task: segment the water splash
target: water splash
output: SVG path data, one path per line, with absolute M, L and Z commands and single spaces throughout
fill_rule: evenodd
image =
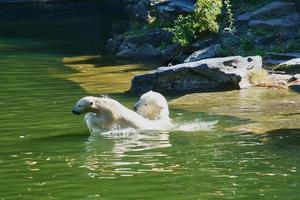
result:
M 213 130 L 213 129 L 218 122 L 218 120 L 210 121 L 203 121 L 200 119 L 196 119 L 192 121 L 182 122 L 176 122 L 171 126 L 169 130 L 142 130 L 131 128 L 124 128 L 116 127 L 109 130 L 99 129 L 101 128 L 94 127 L 90 130 L 92 134 L 101 135 L 108 138 L 126 138 L 131 137 L 137 134 L 144 133 L 142 134 L 163 133 L 168 133 L 171 131 L 195 132 L 198 131 L 208 131 Z
M 200 119 L 196 119 L 196 120 L 190 122 L 186 122 L 174 124 L 173 130 L 176 131 L 192 132 L 199 131 L 209 131 L 213 129 L 214 127 L 218 122 L 218 120 L 212 121 L 207 121 L 205 122 Z

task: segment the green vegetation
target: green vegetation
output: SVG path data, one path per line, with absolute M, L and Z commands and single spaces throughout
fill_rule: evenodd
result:
M 173 42 L 179 44 L 183 46 L 189 45 L 194 39 L 202 35 L 209 33 L 215 33 L 219 31 L 219 26 L 217 22 L 217 17 L 221 14 L 222 0 L 197 0 L 196 5 L 195 12 L 189 15 L 185 16 L 180 15 L 174 22 L 173 26 L 167 29 L 174 34 L 173 38 Z

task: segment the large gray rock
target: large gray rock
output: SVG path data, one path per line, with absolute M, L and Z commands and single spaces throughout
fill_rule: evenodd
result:
M 152 59 L 156 58 L 161 57 L 161 52 L 160 48 L 154 48 L 151 44 L 147 43 L 143 44 L 138 46 L 139 47 L 130 48 L 126 48 L 118 52 L 116 55 L 117 58 L 130 59 Z
M 244 22 L 248 23 L 248 24 L 252 29 L 265 28 L 272 30 L 275 30 L 283 32 L 298 32 L 300 25 L 300 16 L 296 9 L 295 3 L 291 2 L 276 1 L 268 4 L 263 7 L 256 10 L 252 12 L 247 12 L 237 17 L 237 21 Z
M 195 7 L 195 0 L 158 0 L 154 5 L 157 11 L 157 12 L 161 18 L 170 20 L 174 19 L 179 15 L 190 13 L 194 11 Z
M 161 19 L 168 20 L 172 19 L 172 20 L 176 17 L 181 14 L 186 14 L 192 12 L 193 12 L 194 8 L 195 0 L 124 0 L 126 6 L 126 10 L 129 15 L 131 19 L 137 19 L 141 21 L 147 22 L 149 15 L 155 17 L 160 17 Z
M 237 20 L 240 21 L 247 21 L 255 19 L 265 19 L 280 18 L 284 16 L 288 15 L 293 12 L 295 12 L 296 8 L 295 3 L 291 2 L 287 2 L 277 1 L 266 5 L 263 7 L 259 8 L 259 9 L 252 12 L 247 12 L 237 17 Z
M 148 59 L 146 60 L 157 59 L 158 57 L 162 57 L 161 44 L 166 44 L 171 42 L 171 34 L 165 30 L 159 29 L 153 29 L 140 34 L 129 36 L 118 36 L 109 40 L 107 45 L 108 49 L 109 49 L 115 53 L 117 57 L 121 58 L 132 59 Z
M 247 88 L 251 86 L 248 79 L 249 71 L 253 69 L 261 69 L 262 65 L 262 58 L 259 56 L 248 57 L 234 56 L 233 57 L 217 58 L 207 59 L 199 61 L 180 64 L 168 67 L 160 67 L 155 71 L 142 75 L 136 76 L 132 79 L 131 92 L 140 94 L 152 90 L 164 93 L 165 92 L 173 93 L 174 92 L 187 93 L 191 92 L 212 91 L 229 90 Z
M 297 13 L 293 13 L 290 15 L 286 16 L 282 18 L 269 19 L 261 20 L 252 20 L 248 23 L 250 27 L 255 29 L 260 28 L 264 28 L 272 30 L 276 30 L 284 32 L 296 31 L 297 32 L 299 30 L 300 26 L 300 15 Z
M 300 58 L 296 58 L 289 60 L 279 64 L 281 65 L 279 66 L 298 66 L 300 69 Z
M 271 57 L 275 59 L 284 60 L 288 60 L 296 58 L 300 58 L 300 52 L 290 52 L 286 53 L 268 53 L 268 56 Z
M 278 66 L 300 66 L 300 52 L 290 52 L 286 53 L 270 53 L 265 57 L 264 61 L 264 65 L 269 66 L 275 67 Z
M 179 53 L 180 49 L 180 46 L 176 44 L 171 44 L 169 45 L 161 51 L 162 55 L 164 61 L 168 62 L 172 62 L 177 60 L 177 58 L 176 58 Z
M 280 71 L 286 71 L 284 72 L 292 74 L 299 73 L 300 71 L 300 58 L 296 58 L 280 63 L 275 69 L 275 70 Z
M 203 49 L 199 50 L 195 52 L 186 59 L 185 60 L 184 62 L 192 62 L 208 58 L 211 58 L 216 57 L 220 49 L 220 45 L 218 44 L 214 44 L 210 46 Z

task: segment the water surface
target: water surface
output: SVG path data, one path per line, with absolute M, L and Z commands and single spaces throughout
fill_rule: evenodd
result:
M 299 94 L 287 90 L 269 89 L 256 89 L 215 93 L 206 93 L 183 96 L 167 96 L 171 107 L 171 114 L 175 123 L 185 126 L 182 130 L 159 133 L 126 134 L 115 136 L 90 135 L 81 117 L 72 115 L 70 111 L 75 102 L 83 96 L 105 93 L 129 107 L 133 106 L 138 97 L 124 93 L 130 86 L 130 78 L 151 69 L 143 65 L 117 61 L 105 62 L 105 43 L 111 32 L 111 21 L 120 19 L 121 12 L 110 12 L 117 9 L 106 0 L 92 3 L 46 4 L 0 5 L 0 91 L 0 199 L 9 199 L 163 199 L 167 200 L 182 199 L 298 199 L 300 192 L 300 157 Z

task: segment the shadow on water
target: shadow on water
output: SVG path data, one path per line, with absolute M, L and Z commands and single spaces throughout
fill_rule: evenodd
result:
M 260 140 L 268 144 L 273 144 L 281 146 L 285 146 L 288 145 L 300 147 L 300 129 L 294 128 L 296 129 L 278 129 L 272 130 L 267 132 L 261 136 L 259 136 L 259 140 Z
M 300 93 L 300 85 L 293 85 L 289 87 L 289 88 L 295 92 Z
M 253 141 L 257 142 L 257 144 L 266 145 L 272 145 L 279 147 L 300 147 L 300 129 L 296 128 L 292 128 L 290 129 L 276 129 L 268 131 L 262 134 L 258 134 L 250 132 L 229 132 L 223 137 L 227 138 L 227 137 L 231 138 L 235 137 L 236 138 L 242 138 Z

